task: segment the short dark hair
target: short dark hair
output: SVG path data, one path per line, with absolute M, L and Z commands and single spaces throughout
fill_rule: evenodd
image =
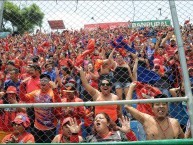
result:
M 41 69 L 39 65 L 35 64 L 30 64 L 29 66 L 30 68 L 34 68 L 34 69 L 39 71 L 40 75 L 41 73 Z
M 52 64 L 54 63 L 50 62 L 45 64 L 45 68 L 49 65 L 54 65 Z
M 105 80 L 109 82 L 111 86 L 112 84 L 111 80 L 107 78 L 104 78 L 99 81 L 99 86 L 101 86 L 103 80 L 104 81 Z
M 40 77 L 40 79 L 44 78 L 48 78 L 51 82 L 51 78 L 50 75 L 46 74 L 41 74 Z
M 32 59 L 33 63 L 37 63 L 39 60 L 39 56 L 34 56 Z
M 14 68 L 10 71 L 14 71 L 16 75 L 17 74 L 21 72 L 20 71 L 18 68 Z
M 10 65 L 15 66 L 15 63 L 14 62 L 9 60 L 10 61 L 7 61 L 6 65 Z
M 159 94 L 154 97 L 155 99 L 160 98 L 168 98 L 168 96 L 164 94 Z
M 156 99 L 163 98 L 167 98 L 169 97 L 165 94 L 159 94 L 154 97 Z M 154 103 L 152 103 L 152 106 L 154 106 Z M 167 101 L 166 103 L 168 103 Z
M 68 67 L 64 66 L 62 66 L 61 69 L 62 70 L 66 72 L 68 74 L 70 74 L 70 71 Z

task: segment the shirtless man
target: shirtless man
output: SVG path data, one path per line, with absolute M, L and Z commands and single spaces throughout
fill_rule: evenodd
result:
M 134 118 L 141 122 L 143 126 L 147 136 L 147 140 L 154 140 L 169 139 L 173 139 L 184 138 L 184 134 L 181 128 L 179 123 L 176 119 L 168 117 L 168 105 L 169 104 L 160 102 L 161 103 L 153 103 L 152 106 L 152 110 L 155 115 L 153 116 L 143 113 L 134 108 L 130 105 L 125 105 L 126 110 L 132 114 Z M 134 89 L 136 85 L 135 82 L 133 82 L 130 87 L 129 91 L 127 95 L 127 100 L 131 100 L 133 92 Z M 153 98 L 167 98 L 167 96 L 163 94 L 160 94 Z
M 83 68 L 77 68 L 80 72 L 80 76 L 82 83 L 83 86 L 88 93 L 92 96 L 94 102 L 95 101 L 114 101 L 119 100 L 118 96 L 112 93 L 111 94 L 112 82 L 111 84 L 110 80 L 106 79 L 105 78 L 100 81 L 99 85 L 100 91 L 92 87 L 88 82 L 85 76 L 85 74 L 82 69 Z M 116 105 L 107 105 L 105 106 L 95 106 L 95 115 L 101 112 L 105 112 L 106 113 L 110 116 L 113 121 L 116 121 L 118 116 L 121 117 L 120 106 Z

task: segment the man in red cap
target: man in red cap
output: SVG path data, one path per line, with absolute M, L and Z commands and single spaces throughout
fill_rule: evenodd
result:
M 27 118 L 27 114 L 22 113 L 18 113 L 16 117 L 15 118 L 12 123 L 13 127 L 13 131 L 12 133 L 7 135 L 3 138 L 2 143 L 35 143 L 34 137 L 30 132 L 29 134 L 26 130 L 26 128 L 28 128 L 30 124 L 30 121 L 28 117 Z
M 21 112 L 25 112 L 25 109 L 23 108 L 3 108 L 1 109 L 0 110 L 0 121 L 1 119 L 0 124 L 0 143 L 2 139 L 5 135 L 6 135 L 13 131 L 13 128 L 11 123 L 9 122 L 14 119 L 17 113 Z M 19 97 L 18 97 L 16 88 L 14 86 L 10 86 L 0 100 L 0 104 L 18 104 L 19 102 Z
M 73 119 L 70 117 L 68 117 L 63 120 L 61 128 L 62 128 L 62 133 L 55 136 L 55 137 L 52 142 L 53 143 L 64 143 L 71 142 L 69 143 L 78 142 L 82 142 L 83 140 L 83 138 L 77 134 L 80 132 L 80 131 L 82 123 L 78 124 L 76 119 L 75 118 Z

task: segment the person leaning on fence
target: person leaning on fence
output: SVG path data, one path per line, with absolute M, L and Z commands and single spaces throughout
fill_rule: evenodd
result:
M 99 87 L 100 91 L 92 87 L 88 82 L 85 75 L 84 70 L 83 72 L 82 68 L 77 68 L 78 71 L 79 69 L 80 75 L 80 79 L 81 77 L 82 84 L 86 91 L 92 96 L 94 102 L 95 101 L 115 101 L 119 100 L 118 96 L 112 93 L 111 92 L 112 84 L 110 80 L 103 78 L 99 84 Z M 118 115 L 121 116 L 122 112 L 120 112 L 120 106 L 116 105 L 107 105 L 105 106 L 95 106 L 95 114 L 97 114 L 101 112 L 104 112 L 108 114 L 113 121 L 117 121 Z
M 184 134 L 182 129 L 181 128 L 179 123 L 176 119 L 168 117 L 168 103 L 158 102 L 160 103 L 152 103 L 152 110 L 154 114 L 155 115 L 148 115 L 150 114 L 143 113 L 134 108 L 130 105 L 125 105 L 125 109 L 136 119 L 140 122 L 141 122 L 143 126 L 146 133 L 147 139 L 150 140 L 170 139 L 184 138 Z M 133 82 L 130 87 L 129 91 L 126 98 L 128 99 L 126 100 L 131 100 L 134 88 L 136 87 L 136 83 L 134 82 Z M 155 98 L 169 98 L 164 94 L 159 94 L 154 97 Z
M 55 136 L 53 140 L 52 139 L 52 143 L 73 143 L 82 142 L 83 140 L 83 138 L 82 137 L 78 135 L 81 129 L 81 127 L 82 123 L 78 124 L 76 119 L 75 118 L 73 119 L 70 117 L 65 118 L 62 122 L 62 133 L 59 134 Z
M 131 129 L 130 126 L 130 122 L 128 119 L 128 118 L 122 116 L 121 120 L 120 118 L 121 127 L 116 126 L 116 125 L 106 113 L 100 112 L 102 113 L 97 114 L 94 120 L 94 130 L 93 135 L 88 136 L 85 141 L 88 142 L 113 142 L 130 141 L 137 141 L 137 139 L 134 133 Z
M 55 108 L 49 107 L 44 107 L 42 108 L 34 108 L 35 112 L 35 113 L 34 134 L 36 142 L 39 143 L 50 143 L 54 137 L 55 135 L 56 128 L 57 122 L 57 118 L 59 115 L 61 111 L 61 108 L 59 107 Z M 52 103 L 61 102 L 61 98 L 59 96 L 58 91 L 54 82 L 51 82 L 51 79 L 49 75 L 45 74 L 41 74 L 40 77 L 40 89 L 33 91 L 30 93 L 24 95 L 20 95 L 20 98 L 23 98 L 23 100 L 30 100 L 27 102 L 32 103 Z
M 9 134 L 4 137 L 1 143 L 5 144 L 10 143 L 21 143 L 19 144 L 26 143 L 35 143 L 34 136 L 30 133 L 29 133 L 26 131 L 27 129 L 30 125 L 30 121 L 28 117 L 27 118 L 27 114 L 22 113 L 18 113 L 14 120 L 11 122 L 13 127 L 13 129 L 12 133 Z
M 0 111 L 0 142 L 4 136 L 8 134 L 12 131 L 13 131 L 13 129 L 12 125 L 10 121 L 15 118 L 16 114 L 20 112 L 24 112 L 27 111 L 23 108 L 1 108 Z M 7 88 L 7 90 L 0 100 L 0 104 L 16 104 L 20 103 L 20 100 L 18 95 L 17 92 L 16 88 L 13 86 L 11 86 Z

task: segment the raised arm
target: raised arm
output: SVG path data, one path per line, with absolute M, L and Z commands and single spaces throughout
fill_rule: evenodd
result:
M 144 123 L 146 118 L 146 114 L 139 111 L 130 105 L 125 105 L 125 109 L 130 113 L 131 113 L 132 116 L 136 119 L 143 124 Z M 133 92 L 136 86 L 136 83 L 134 82 L 132 82 L 129 89 L 128 94 L 126 96 L 126 100 L 131 100 L 132 98 Z
M 166 41 L 172 37 L 172 32 L 168 32 L 165 38 L 162 40 L 161 45 L 164 47 L 166 47 Z
M 96 97 L 97 90 L 90 85 L 87 80 L 83 70 L 82 69 L 81 67 L 80 69 L 76 68 L 79 70 L 80 74 L 80 78 L 82 82 L 82 84 L 85 89 L 92 97 L 94 101 L 97 99 L 97 95 Z
M 157 36 L 156 39 L 157 40 L 156 43 L 155 48 L 155 52 L 157 52 L 161 42 L 161 36 Z
M 114 55 L 115 47 L 110 54 L 108 58 L 109 65 L 110 63 L 112 67 L 113 65 L 113 69 L 116 65 L 116 64 L 113 58 L 113 53 Z
M 168 91 L 171 93 L 172 97 L 177 97 L 177 94 L 179 93 L 176 93 L 180 91 L 180 87 L 176 88 L 173 88 Z
M 133 76 L 132 81 L 137 81 L 137 76 L 138 62 L 138 57 L 136 55 L 135 60 L 135 61 L 133 69 Z

